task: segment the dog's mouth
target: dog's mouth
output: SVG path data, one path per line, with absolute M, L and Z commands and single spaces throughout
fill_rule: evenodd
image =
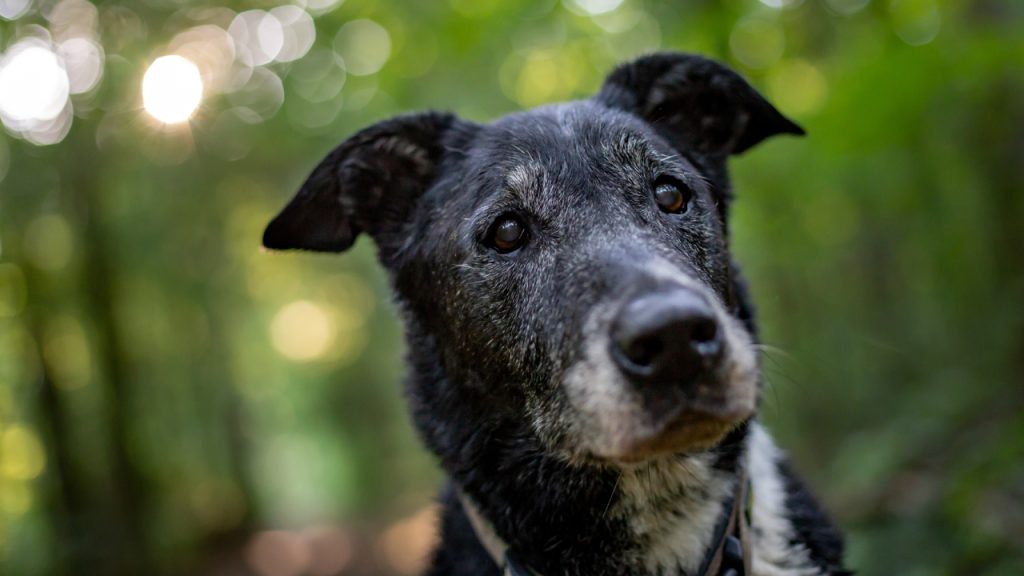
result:
M 633 464 L 660 456 L 704 451 L 715 446 L 730 432 L 748 420 L 754 413 L 754 402 L 739 401 L 713 406 L 691 406 L 680 409 L 675 415 L 654 426 L 623 426 L 622 432 L 595 453 L 598 459 L 609 462 Z

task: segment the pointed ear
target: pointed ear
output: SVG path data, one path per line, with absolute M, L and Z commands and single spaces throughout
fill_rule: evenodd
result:
M 779 112 L 739 75 L 724 65 L 702 57 L 679 53 L 658 53 L 643 57 L 619 67 L 610 74 L 595 99 L 607 106 L 633 113 L 656 127 L 680 149 L 695 149 L 710 156 L 720 158 L 743 152 L 768 137 L 783 133 L 803 135 L 804 130 Z
M 295 196 L 268 225 L 263 236 L 263 246 L 272 249 L 298 249 L 329 252 L 340 252 L 350 247 L 360 232 L 365 231 L 381 246 L 388 233 L 400 229 L 408 220 L 419 197 L 433 181 L 445 151 L 445 138 L 458 126 L 466 124 L 451 114 L 430 112 L 396 117 L 365 128 L 339 145 L 316 167 Z

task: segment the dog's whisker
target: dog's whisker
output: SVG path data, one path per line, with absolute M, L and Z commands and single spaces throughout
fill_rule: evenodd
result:
M 770 353 L 781 355 L 788 358 L 792 358 L 791 354 L 785 350 L 779 347 L 770 344 L 762 343 L 757 343 L 751 344 L 751 347 L 757 350 Z
M 615 498 L 618 487 L 622 477 L 622 473 L 620 469 L 617 473 L 615 482 L 609 495 L 609 497 L 601 516 L 602 519 L 606 518 L 609 510 L 612 503 Z

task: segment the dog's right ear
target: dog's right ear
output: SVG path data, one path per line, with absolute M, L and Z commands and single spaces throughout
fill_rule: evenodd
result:
M 395 117 L 365 128 L 339 145 L 316 167 L 295 196 L 268 225 L 263 236 L 263 246 L 272 249 L 297 249 L 330 252 L 344 251 L 352 245 L 360 232 L 365 231 L 383 248 L 390 242 L 389 233 L 396 232 L 406 224 L 418 199 L 434 179 L 444 153 L 446 136 L 454 129 L 471 125 L 450 114 L 429 112 Z

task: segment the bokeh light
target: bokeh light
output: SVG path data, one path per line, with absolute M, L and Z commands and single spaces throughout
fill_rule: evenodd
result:
M 250 567 L 260 576 L 300 576 L 306 572 L 311 562 L 311 556 L 310 551 L 303 541 L 300 535 L 291 532 L 279 530 L 261 532 L 255 536 L 247 548 L 246 559 Z
M 232 76 L 236 62 L 236 44 L 227 31 L 220 27 L 212 24 L 202 24 L 185 30 L 175 35 L 168 46 L 168 51 L 192 62 L 199 70 L 203 83 L 203 92 L 222 92 L 237 88 L 234 81 L 242 79 Z M 245 70 L 246 74 L 251 70 Z
M 316 49 L 296 63 L 290 72 L 289 79 L 296 93 L 304 100 L 314 103 L 329 101 L 339 97 L 347 79 L 347 73 L 341 61 L 334 52 L 326 49 Z
M 335 48 L 343 59 L 348 73 L 357 76 L 364 76 L 377 73 L 387 61 L 390 56 L 391 48 L 391 41 L 390 36 L 386 29 L 376 22 L 369 19 L 358 19 L 349 22 L 341 27 L 335 39 Z
M 14 45 L 0 62 L 0 115 L 7 126 L 18 131 L 30 128 L 36 124 L 55 119 L 68 102 L 70 87 L 68 76 L 58 56 L 47 46 L 35 39 L 29 39 Z
M 231 23 L 228 30 L 234 40 L 237 49 L 246 53 L 250 62 L 254 65 L 264 65 L 274 61 L 284 45 L 284 32 L 282 24 L 274 15 L 262 10 L 250 10 L 238 14 Z
M 282 44 L 275 58 L 279 62 L 291 62 L 303 57 L 313 45 L 316 37 L 316 30 L 312 17 L 299 7 L 292 5 L 276 7 L 270 11 L 270 15 L 278 21 L 282 30 Z
M 803 3 L 803 0 L 760 0 L 761 3 L 766 6 L 772 8 L 787 8 L 796 6 Z
M 99 11 L 94 4 L 86 0 L 61 0 L 51 7 L 44 7 L 44 14 L 49 23 L 49 29 L 56 41 L 61 42 L 74 38 L 98 39 Z
M 924 45 L 932 41 L 938 34 L 941 27 L 941 15 L 939 9 L 934 0 L 892 0 L 889 4 L 889 11 L 894 31 L 905 43 L 914 46 Z
M 793 115 L 808 115 L 818 112 L 824 104 L 828 92 L 827 81 L 819 69 L 808 61 L 800 59 L 785 60 L 776 67 L 769 76 L 768 85 L 769 93 L 775 103 Z
M 846 16 L 848 16 L 858 12 L 867 6 L 870 0 L 825 0 L 828 7 L 837 13 Z
M 198 67 L 189 60 L 179 55 L 167 55 L 159 58 L 152 63 L 144 75 L 142 87 L 143 102 L 145 110 L 156 119 L 166 124 L 173 124 L 187 121 L 197 110 L 201 102 L 203 94 L 203 83 Z
M 327 525 L 314 525 L 303 530 L 301 534 L 310 552 L 310 559 L 308 571 L 312 576 L 333 576 L 342 572 L 350 562 L 353 554 L 351 535 L 335 526 Z
M 335 328 L 331 319 L 323 308 L 309 301 L 302 300 L 293 302 L 280 309 L 273 319 L 270 328 L 272 342 L 276 350 L 287 358 L 298 361 L 309 361 L 320 357 L 325 354 L 335 339 Z
M 0 476 L 18 480 L 30 480 L 37 477 L 44 469 L 46 461 L 44 449 L 40 441 L 32 431 L 25 427 L 18 425 L 6 427 L 0 435 Z
M 774 19 L 755 17 L 750 17 L 737 23 L 729 37 L 729 43 L 732 53 L 738 61 L 751 68 L 766 68 L 778 61 L 783 55 L 785 48 L 785 36 L 782 27 Z
M 572 4 L 589 14 L 595 15 L 602 14 L 613 11 L 623 3 L 623 0 L 571 0 Z
M 0 17 L 9 20 L 14 20 L 26 14 L 32 6 L 32 0 L 0 0 Z
M 270 530 L 258 533 L 248 543 L 245 556 L 246 562 L 258 576 L 334 576 L 342 572 L 352 560 L 352 536 L 334 525 L 314 525 L 297 532 L 281 530 Z
M 102 46 L 98 43 L 88 38 L 80 37 L 73 37 L 59 44 L 58 53 L 66 66 L 69 83 L 69 90 L 71 94 L 82 94 L 88 92 L 97 86 L 102 76 L 105 56 Z
M 265 67 L 259 67 L 254 69 L 247 82 L 239 89 L 229 95 L 229 101 L 235 106 L 247 111 L 258 120 L 265 120 L 271 118 L 279 109 L 284 101 L 285 95 L 283 83 L 280 77 L 271 70 Z
M 305 8 L 315 15 L 319 15 L 324 14 L 341 6 L 344 0 L 304 0 Z M 296 3 L 302 3 L 302 0 L 301 1 Z
M 440 510 L 437 506 L 428 506 L 409 517 L 396 522 L 382 534 L 378 543 L 378 552 L 391 568 L 400 574 L 411 576 L 422 573 L 428 566 L 431 550 L 438 538 L 438 530 Z

